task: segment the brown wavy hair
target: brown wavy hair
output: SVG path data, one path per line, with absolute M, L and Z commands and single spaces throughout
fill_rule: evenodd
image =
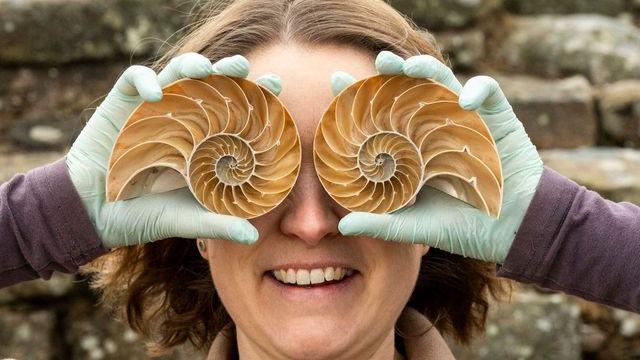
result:
M 164 67 L 171 58 L 186 52 L 197 52 L 214 61 L 237 54 L 244 54 L 273 42 L 328 43 L 348 44 L 370 51 L 373 58 L 379 51 L 388 50 L 405 57 L 420 54 L 430 54 L 446 63 L 431 34 L 419 28 L 410 20 L 381 0 L 240 0 L 230 3 L 211 2 L 200 10 L 186 35 L 150 67 L 157 71 Z M 83 271 L 93 274 L 92 287 L 100 292 L 102 302 L 123 314 L 131 328 L 148 338 L 149 355 L 161 355 L 188 341 L 199 350 L 207 351 L 214 338 L 225 324 L 232 321 L 219 298 L 210 275 L 208 264 L 200 255 L 192 239 L 172 238 L 143 245 L 117 248 L 84 267 Z M 416 286 L 407 305 L 423 313 L 442 333 L 450 335 L 462 343 L 467 343 L 475 333 L 484 330 L 489 301 L 503 292 L 504 283 L 495 277 L 495 265 L 431 248 L 423 260 Z M 396 333 L 396 345 L 403 354 L 402 343 L 398 338 L 413 335 Z

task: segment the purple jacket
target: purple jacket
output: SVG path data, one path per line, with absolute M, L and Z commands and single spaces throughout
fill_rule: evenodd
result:
M 504 264 L 498 267 L 499 276 L 558 290 L 590 300 L 632 311 L 640 312 L 640 218 L 640 208 L 630 203 L 614 203 L 545 167 L 540 183 Z M 72 273 L 77 271 L 79 266 L 109 251 L 104 248 L 84 207 L 70 179 L 64 158 L 53 163 L 15 176 L 0 187 L 0 288 L 24 281 L 39 278 L 49 279 L 54 271 Z

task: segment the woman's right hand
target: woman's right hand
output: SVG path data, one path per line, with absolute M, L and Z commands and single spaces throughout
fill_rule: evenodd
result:
M 104 246 L 108 248 L 140 244 L 173 237 L 226 239 L 251 244 L 257 240 L 258 232 L 247 220 L 231 216 L 211 213 L 199 204 L 187 187 L 163 193 L 150 194 L 137 198 L 114 202 L 106 202 L 105 182 L 109 159 L 114 142 L 126 119 L 142 101 L 156 102 L 162 100 L 162 87 L 182 78 L 203 78 L 214 73 L 237 77 L 246 77 L 250 71 L 247 59 L 239 55 L 222 59 L 213 65 L 206 57 L 196 53 L 187 53 L 172 59 L 166 67 L 158 74 L 148 67 L 134 65 L 124 71 L 104 100 L 86 124 L 65 158 L 71 179 L 81 199 Z M 277 95 L 281 89 L 279 77 L 273 75 L 266 75 L 256 80 Z

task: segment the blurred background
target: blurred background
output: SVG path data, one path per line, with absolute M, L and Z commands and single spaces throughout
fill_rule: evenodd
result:
M 392 5 L 435 34 L 461 81 L 479 73 L 496 77 L 548 166 L 613 200 L 640 203 L 640 13 L 640 0 L 393 0 Z M 0 183 L 16 174 L 53 161 L 63 156 L 86 121 L 122 71 L 131 64 L 142 63 L 162 53 L 176 39 L 201 0 L 0 0 Z M 463 359 L 640 359 L 640 316 L 563 295 L 525 286 L 516 286 L 510 300 L 493 305 L 486 334 L 468 348 L 454 345 L 456 355 Z M 58 274 L 50 281 L 34 281 L 0 290 L 0 356 L 21 359 L 145 359 L 143 341 L 98 305 L 82 277 Z M 193 358 L 188 349 L 181 349 L 165 359 Z

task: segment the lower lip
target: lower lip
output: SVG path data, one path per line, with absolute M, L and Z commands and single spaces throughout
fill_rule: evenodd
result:
M 354 273 L 338 282 L 330 283 L 323 285 L 306 286 L 290 285 L 285 284 L 279 281 L 269 274 L 264 275 L 269 283 L 275 285 L 283 297 L 284 297 L 292 301 L 307 301 L 314 298 L 326 300 L 326 298 L 331 297 L 333 298 L 350 293 L 353 289 L 360 276 L 360 272 L 354 272 Z

